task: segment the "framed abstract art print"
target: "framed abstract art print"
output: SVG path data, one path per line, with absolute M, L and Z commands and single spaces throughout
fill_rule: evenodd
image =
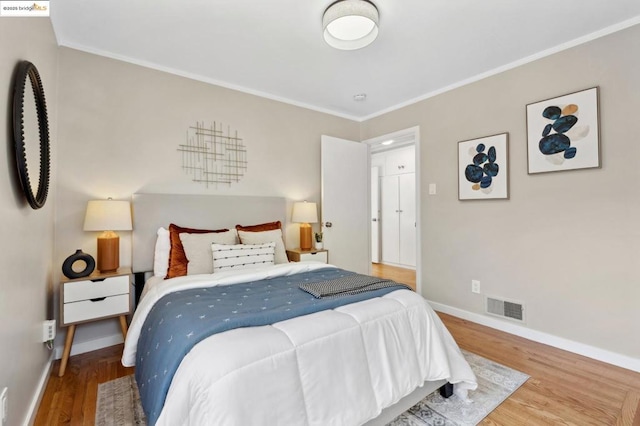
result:
M 526 106 L 527 130 L 528 169 L 529 174 L 600 167 L 599 115 L 598 104 L 598 87 L 593 88 L 530 104 Z
M 509 199 L 508 186 L 508 133 L 503 133 L 495 135 L 464 141 L 458 143 L 458 168 L 459 200 L 504 199 Z

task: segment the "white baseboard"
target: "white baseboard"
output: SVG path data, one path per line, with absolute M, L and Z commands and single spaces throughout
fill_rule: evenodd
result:
M 54 361 L 61 358 L 63 347 L 57 347 L 51 354 L 48 361 L 45 366 L 42 373 L 25 418 L 22 424 L 25 426 L 33 425 L 35 420 L 40 403 L 45 391 Z M 121 334 L 115 334 L 106 337 L 76 344 L 73 345 L 71 355 L 75 355 L 100 349 L 122 343 L 123 339 Z
M 467 311 L 432 301 L 428 301 L 434 310 L 455 316 L 470 321 L 531 340 L 584 356 L 640 373 L 640 359 L 624 355 L 567 339 L 525 327 L 521 325 L 503 321 L 497 318 L 487 316 Z
M 123 338 L 121 334 L 117 333 L 112 335 L 88 341 L 76 343 L 73 343 L 70 355 L 71 356 L 88 352 L 123 343 Z M 61 359 L 64 347 L 55 347 L 55 359 Z
M 33 425 L 37 414 L 40 403 L 45 391 L 51 371 L 54 359 L 54 353 L 52 352 L 50 356 L 48 361 L 45 366 L 42 373 L 35 392 L 32 399 L 27 412 L 26 417 L 23 422 L 23 426 Z

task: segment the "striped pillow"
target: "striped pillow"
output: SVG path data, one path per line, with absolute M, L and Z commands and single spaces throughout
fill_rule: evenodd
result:
M 261 244 L 244 244 L 226 245 L 213 243 L 211 246 L 213 257 L 213 273 L 231 269 L 240 269 L 261 266 L 274 265 L 275 242 L 270 242 Z

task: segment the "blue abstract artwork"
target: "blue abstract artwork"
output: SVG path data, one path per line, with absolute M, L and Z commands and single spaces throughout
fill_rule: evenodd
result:
M 507 171 L 507 133 L 472 140 L 459 142 L 459 165 L 460 169 L 459 182 L 459 200 L 508 198 Z
M 532 104 L 527 106 L 528 144 L 528 159 L 529 173 L 533 173 L 594 167 L 599 167 L 598 113 L 597 106 L 598 89 L 595 88 Z

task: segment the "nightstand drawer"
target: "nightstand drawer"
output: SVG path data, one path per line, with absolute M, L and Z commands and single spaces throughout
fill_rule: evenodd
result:
M 129 313 L 130 307 L 130 297 L 128 293 L 115 296 L 105 297 L 104 299 L 100 297 L 93 300 L 86 300 L 63 304 L 63 325 L 89 320 L 94 320 L 106 317 L 112 317 L 119 314 L 125 314 Z
M 128 295 L 130 291 L 130 277 L 126 275 L 106 278 L 98 281 L 85 280 L 69 282 L 65 283 L 63 291 L 64 295 L 63 303 L 75 302 L 118 295 Z
M 323 252 L 311 253 L 300 253 L 299 258 L 300 256 L 300 261 L 314 261 L 318 262 L 327 263 L 328 259 L 327 253 L 328 252 L 324 251 Z

